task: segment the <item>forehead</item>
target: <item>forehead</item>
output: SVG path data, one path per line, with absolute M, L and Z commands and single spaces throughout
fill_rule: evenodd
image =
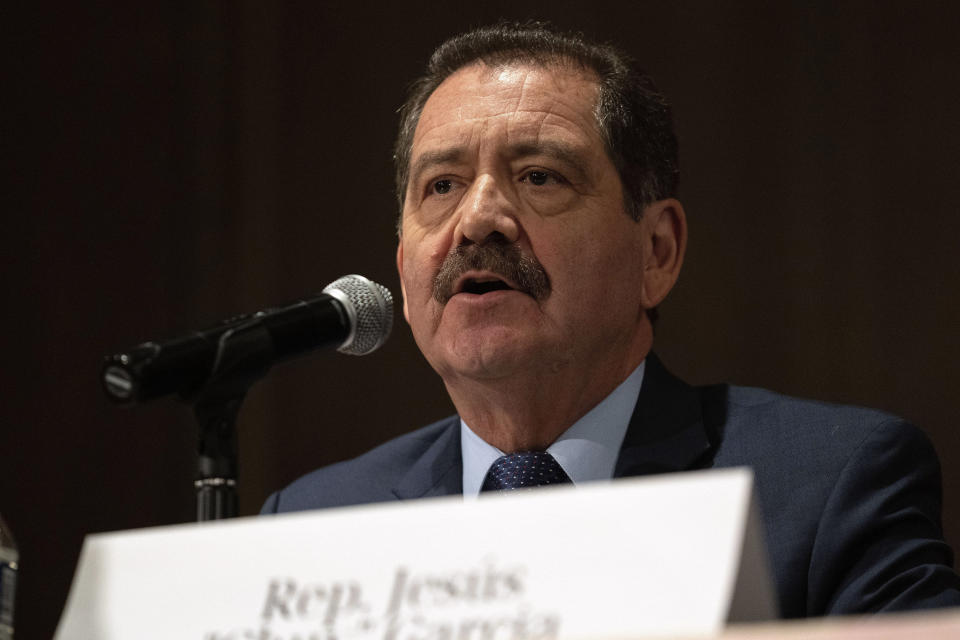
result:
M 489 66 L 477 63 L 459 70 L 444 80 L 427 101 L 420 116 L 413 142 L 414 156 L 419 148 L 438 145 L 469 144 L 482 134 L 498 133 L 507 138 L 535 138 L 558 136 L 586 144 L 599 144 L 601 140 L 594 111 L 599 91 L 595 76 L 586 71 L 560 65 L 534 66 L 523 64 Z

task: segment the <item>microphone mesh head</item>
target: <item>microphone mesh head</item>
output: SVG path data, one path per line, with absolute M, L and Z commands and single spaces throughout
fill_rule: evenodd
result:
M 343 295 L 335 296 L 347 305 L 352 306 L 347 311 L 353 325 L 350 338 L 336 350 L 352 355 L 365 355 L 372 352 L 384 344 L 391 332 L 393 319 L 393 306 L 392 295 L 387 288 L 360 275 L 352 274 L 341 277 L 325 287 L 323 292 L 330 294 L 332 289 Z

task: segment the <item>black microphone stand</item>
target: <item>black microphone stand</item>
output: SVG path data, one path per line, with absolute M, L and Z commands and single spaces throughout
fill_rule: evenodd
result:
M 194 483 L 196 494 L 196 516 L 198 522 L 236 517 L 238 513 L 237 492 L 237 442 L 235 426 L 238 413 L 249 388 L 267 373 L 274 358 L 274 346 L 269 333 L 259 318 L 253 317 L 250 321 L 229 330 L 220 336 L 212 372 L 203 386 L 183 399 L 192 406 L 199 426 L 197 472 Z

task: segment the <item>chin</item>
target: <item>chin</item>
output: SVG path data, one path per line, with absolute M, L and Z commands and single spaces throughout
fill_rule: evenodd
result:
M 523 335 L 507 328 L 463 331 L 452 337 L 453 339 L 443 345 L 442 352 L 434 367 L 445 380 L 448 376 L 478 379 L 493 379 L 506 377 L 519 371 L 542 359 L 537 355 L 539 351 L 528 335 Z

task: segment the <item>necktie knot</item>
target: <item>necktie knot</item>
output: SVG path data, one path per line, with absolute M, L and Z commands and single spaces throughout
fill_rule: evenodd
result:
M 570 478 L 551 454 L 544 451 L 527 451 L 505 455 L 497 459 L 492 465 L 486 475 L 480 491 L 505 490 L 510 490 L 554 484 L 571 483 Z

